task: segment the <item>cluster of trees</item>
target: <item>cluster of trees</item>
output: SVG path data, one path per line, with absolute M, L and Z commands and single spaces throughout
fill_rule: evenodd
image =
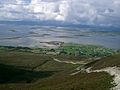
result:
M 109 56 L 117 52 L 114 51 L 114 50 L 102 47 L 89 45 L 85 45 L 79 46 L 81 45 L 74 45 L 76 46 L 72 45 L 74 46 L 64 46 L 59 48 L 53 49 L 38 48 L 34 49 L 27 47 L 19 47 L 5 46 L 0 46 L 0 50 L 1 49 L 12 51 L 16 50 L 17 51 L 21 51 L 30 52 L 44 54 L 50 53 L 53 54 L 53 52 L 55 56 L 55 54 L 58 55 L 71 55 L 78 56 L 93 57 L 100 57 Z
M 64 47 L 59 50 L 61 52 L 58 54 L 65 54 L 70 55 L 81 56 L 94 57 L 100 57 L 109 56 L 115 53 L 116 52 L 111 49 L 99 47 L 76 47 L 78 48 L 74 47 L 76 48 L 72 47 L 73 48 L 69 47 L 66 47 L 64 48 Z

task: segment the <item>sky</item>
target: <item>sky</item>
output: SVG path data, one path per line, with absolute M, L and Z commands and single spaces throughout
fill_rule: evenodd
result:
M 34 20 L 47 21 L 51 20 L 54 21 L 69 22 L 75 24 L 81 24 L 98 25 L 120 25 L 120 0 L 0 0 L 0 21 L 6 21 L 26 20 Z

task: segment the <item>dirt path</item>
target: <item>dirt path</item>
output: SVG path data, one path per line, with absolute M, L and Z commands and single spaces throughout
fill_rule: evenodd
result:
M 71 64 L 87 64 L 83 61 L 75 61 L 77 62 L 69 61 L 64 61 L 54 58 L 53 59 L 54 61 L 62 63 Z
M 114 84 L 115 82 L 116 86 L 110 89 L 113 90 L 120 90 L 120 68 L 116 67 L 108 67 L 103 69 L 97 70 L 91 70 L 91 67 L 86 69 L 85 70 L 84 65 L 82 66 L 80 66 L 75 69 L 76 71 L 76 72 L 69 74 L 71 75 L 75 75 L 81 72 L 82 71 L 86 71 L 88 73 L 96 72 L 100 72 L 104 71 L 108 73 L 112 76 L 116 76 L 114 78 Z M 68 63 L 72 64 L 87 64 L 83 62 L 79 62 L 67 61 L 62 61 L 58 59 L 54 58 L 53 60 L 57 62 L 64 63 L 70 64 Z

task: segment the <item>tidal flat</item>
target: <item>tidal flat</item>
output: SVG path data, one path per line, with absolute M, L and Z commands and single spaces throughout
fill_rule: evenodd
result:
M 15 46 L 32 47 L 39 47 L 37 48 L 46 47 L 50 47 L 52 48 L 57 46 L 48 42 L 60 42 L 69 43 L 84 44 L 97 45 L 101 45 L 107 48 L 118 49 L 120 49 L 120 31 L 118 30 L 111 30 L 104 28 L 74 28 L 60 27 L 56 27 L 40 26 L 20 25 L 11 25 L 1 24 L 0 27 L 0 45 L 4 46 Z M 46 42 L 48 43 L 45 43 Z

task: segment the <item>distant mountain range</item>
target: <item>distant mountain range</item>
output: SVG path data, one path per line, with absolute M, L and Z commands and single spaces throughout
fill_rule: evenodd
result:
M 41 21 L 37 20 L 32 21 L 28 20 L 22 20 L 20 21 L 0 21 L 0 24 L 5 24 L 20 25 L 33 25 L 48 26 L 59 27 L 63 27 L 78 28 L 92 28 L 96 29 L 94 28 L 99 29 L 97 28 L 102 29 L 109 29 L 110 31 L 114 30 L 115 31 L 120 31 L 120 27 L 119 26 L 115 26 L 101 25 L 93 25 L 79 24 L 75 24 L 67 22 L 66 24 L 66 22 L 56 21 L 47 21 L 49 20 L 45 21 Z

